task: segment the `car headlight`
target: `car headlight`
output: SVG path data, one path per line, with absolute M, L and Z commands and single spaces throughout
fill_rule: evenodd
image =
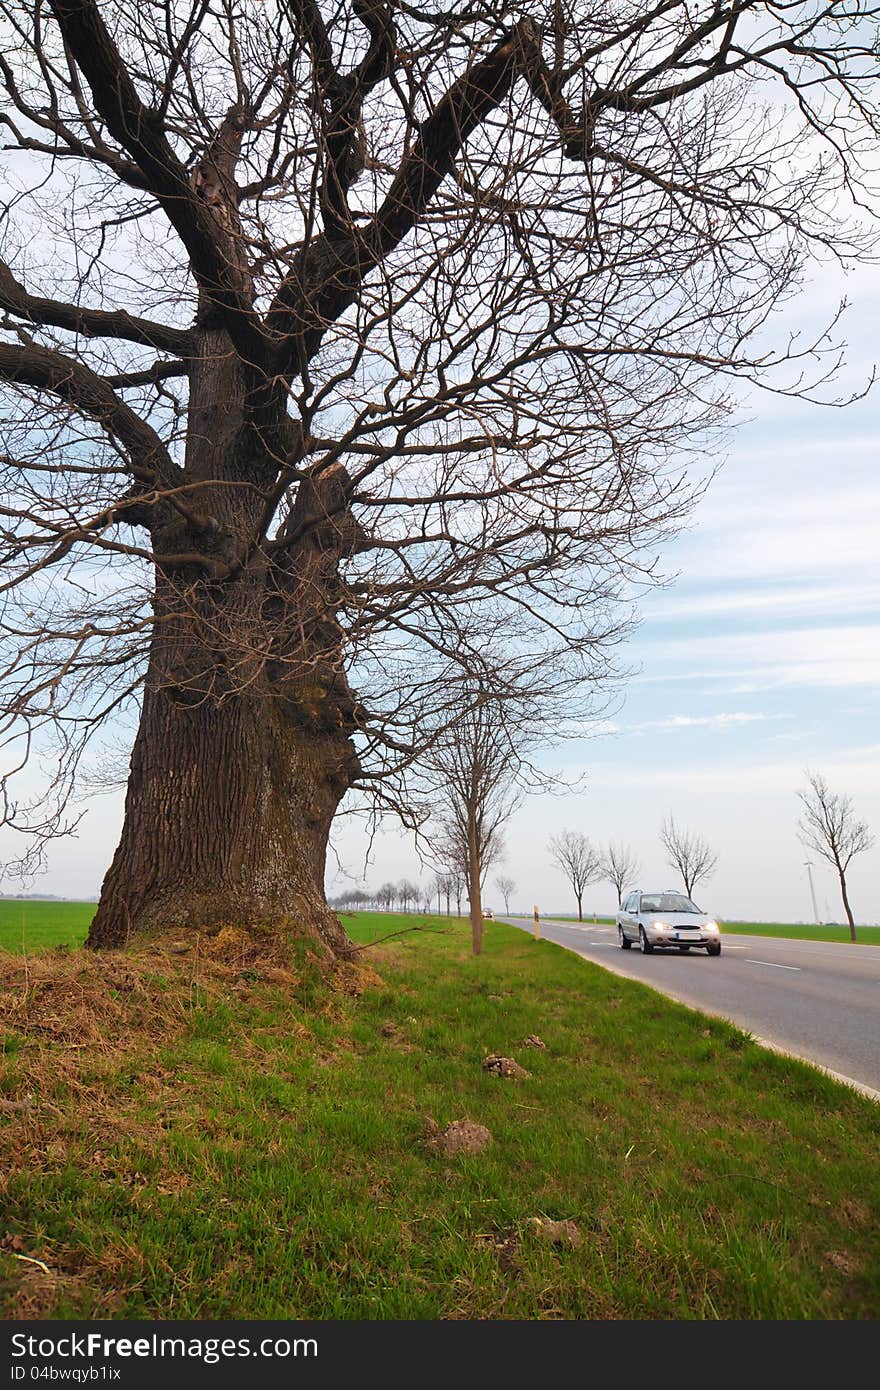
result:
M 719 927 L 716 921 L 710 921 L 704 924 L 704 930 L 711 933 L 719 933 Z
M 658 930 L 663 931 L 669 930 L 669 924 L 661 921 L 654 921 L 652 924 L 654 929 Z

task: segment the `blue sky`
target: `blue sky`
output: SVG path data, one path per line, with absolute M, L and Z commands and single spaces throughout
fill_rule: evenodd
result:
M 547 765 L 587 776 L 577 795 L 529 797 L 508 827 L 506 871 L 517 881 L 514 906 L 548 912 L 572 909 L 566 885 L 550 861 L 546 839 L 559 828 L 579 829 L 601 844 L 611 838 L 629 843 L 640 857 L 644 886 L 671 887 L 676 877 L 664 863 L 657 836 L 664 813 L 704 834 L 720 855 L 717 872 L 696 895 L 701 905 L 727 919 L 810 921 L 812 913 L 805 853 L 796 838 L 797 793 L 806 767 L 823 772 L 833 789 L 852 795 L 859 813 L 880 834 L 880 472 L 877 467 L 880 390 L 842 411 L 756 392 L 728 444 L 726 458 L 684 533 L 661 556 L 665 571 L 678 577 L 642 601 L 643 622 L 621 657 L 636 672 L 621 690 L 618 706 L 592 736 L 547 754 Z M 74 896 L 95 895 L 118 839 L 123 798 L 105 795 L 91 803 L 77 840 L 59 842 L 50 853 L 49 872 L 34 885 L 37 891 Z M 845 286 L 853 306 L 845 325 L 848 364 L 839 386 L 859 389 L 870 375 L 880 306 L 880 273 L 861 269 Z M 387 878 L 424 878 L 410 837 L 390 827 L 374 840 L 366 880 L 374 888 Z M 331 863 L 327 889 L 335 894 L 362 877 L 368 846 L 366 830 L 347 820 L 334 838 L 343 874 Z M 880 846 L 853 863 L 850 894 L 857 920 L 880 922 Z M 832 310 L 842 285 L 829 277 L 798 303 L 798 322 L 804 329 Z M 841 908 L 833 873 L 814 858 L 813 877 L 821 919 L 839 920 Z M 613 888 L 599 883 L 586 894 L 590 910 L 613 910 Z M 488 902 L 501 907 L 491 874 Z

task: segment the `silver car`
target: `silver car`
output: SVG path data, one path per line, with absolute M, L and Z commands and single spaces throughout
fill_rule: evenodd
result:
M 720 928 L 717 922 L 698 908 L 687 896 L 675 891 L 653 892 L 632 891 L 621 903 L 617 916 L 617 927 L 620 947 L 627 951 L 636 943 L 644 954 L 651 954 L 656 948 L 674 949 L 686 954 L 692 948 L 704 949 L 711 956 L 719 956 L 721 952 Z

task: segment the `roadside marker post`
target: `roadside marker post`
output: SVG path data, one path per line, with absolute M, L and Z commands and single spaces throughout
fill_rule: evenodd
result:
M 536 940 L 540 939 L 540 918 L 538 906 L 534 905 L 534 918 L 535 926 L 534 935 Z

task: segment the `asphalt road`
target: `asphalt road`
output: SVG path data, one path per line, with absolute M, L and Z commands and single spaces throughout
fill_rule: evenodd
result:
M 657 951 L 645 957 L 635 947 L 626 953 L 618 947 L 616 928 L 586 923 L 582 925 L 541 919 L 540 934 L 617 973 L 638 980 L 683 1003 L 728 1019 L 763 1043 L 821 1066 L 880 1100 L 880 947 L 725 934 L 720 958 L 710 958 L 700 949 L 687 953 Z M 504 918 L 512 924 L 533 934 L 534 922 Z

